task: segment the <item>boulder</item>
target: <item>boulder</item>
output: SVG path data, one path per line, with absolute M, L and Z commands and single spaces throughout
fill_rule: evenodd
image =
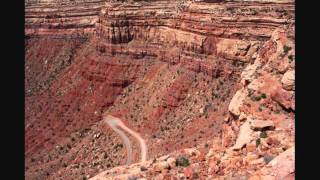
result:
M 241 76 L 241 82 L 244 86 L 245 85 L 248 83 L 249 83 L 255 79 L 255 76 L 254 76 L 259 68 L 261 68 L 261 64 L 260 61 L 257 60 L 253 63 L 255 64 L 250 64 L 242 71 Z
M 257 130 L 272 129 L 275 127 L 273 121 L 268 120 L 264 120 L 252 119 L 250 122 L 250 128 L 253 130 Z
M 246 148 L 248 152 L 252 152 L 256 150 L 256 144 L 254 143 L 249 143 L 251 144 L 247 144 L 246 147 Z
M 168 162 L 164 161 L 162 162 L 160 162 L 154 165 L 153 167 L 154 171 L 159 172 L 160 172 L 166 169 L 170 169 L 168 168 L 170 167 Z
M 170 167 L 175 167 L 175 165 L 176 159 L 171 157 L 167 159 L 167 163 L 168 163 Z
M 260 159 L 256 159 L 249 162 L 249 165 L 260 165 L 265 163 L 264 158 L 258 158 Z
M 289 90 L 294 90 L 295 88 L 294 89 L 295 85 L 295 71 L 293 70 L 288 70 L 283 76 L 281 80 L 282 85 L 284 89 Z
M 240 114 L 240 107 L 242 107 L 245 99 L 247 95 L 245 90 L 243 89 L 240 90 L 239 89 L 233 97 L 229 105 L 228 110 L 234 115 L 239 116 Z
M 283 89 L 279 89 L 277 90 L 272 92 L 271 96 L 272 100 L 273 100 L 286 109 L 294 109 L 294 100 L 293 102 L 294 97 L 292 91 L 287 91 Z
M 245 145 L 249 143 L 253 140 L 253 135 L 252 137 L 253 131 L 250 126 L 250 121 L 248 120 L 240 127 L 240 131 L 237 139 L 235 145 L 231 148 L 234 150 L 239 150 Z
M 290 177 L 294 172 L 295 174 L 295 147 L 293 146 L 282 153 L 269 162 L 266 167 L 261 170 L 262 174 L 274 177 L 276 179 L 284 179 Z
M 236 138 L 236 134 L 235 133 L 231 127 L 232 126 L 226 125 L 228 124 L 223 124 L 222 127 L 222 146 L 227 147 L 231 146 L 232 145 L 235 138 Z

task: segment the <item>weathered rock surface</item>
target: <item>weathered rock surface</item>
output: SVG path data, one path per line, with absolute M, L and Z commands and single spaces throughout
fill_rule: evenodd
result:
M 252 135 L 253 131 L 251 128 L 250 121 L 248 120 L 240 127 L 240 131 L 238 137 L 236 141 L 236 143 L 233 147 L 234 150 L 238 150 L 242 148 L 245 145 L 251 142 L 253 139 Z
M 251 122 L 250 124 L 250 128 L 254 130 L 261 130 L 269 128 L 274 128 L 274 123 L 272 121 L 268 120 L 261 120 L 256 119 L 249 121 Z
M 237 116 L 240 116 L 240 109 L 243 105 L 243 103 L 246 97 L 247 97 L 246 93 L 244 89 L 240 89 L 242 90 L 237 91 L 235 95 L 233 97 L 229 105 L 229 106 L 228 110 L 233 114 Z
M 281 82 L 283 84 L 283 88 L 287 90 L 293 90 L 295 85 L 295 72 L 294 70 L 290 70 L 288 71 L 284 74 L 282 79 Z
M 26 125 L 25 129 L 26 179 L 87 179 L 92 177 L 106 179 L 168 179 L 172 178 L 209 179 L 245 179 L 251 176 L 259 176 L 257 169 L 265 168 L 271 157 L 277 157 L 285 149 L 291 148 L 294 144 L 294 30 L 294 1 L 168 1 L 101 1 L 95 0 L 53 1 L 45 0 L 37 1 L 27 0 L 25 20 L 26 47 Z M 124 120 L 128 126 L 141 134 L 148 144 L 150 159 L 147 163 L 123 166 L 126 152 L 119 137 L 112 131 L 100 122 L 103 113 L 111 114 Z M 187 157 L 190 166 L 176 166 L 176 158 L 180 155 Z M 134 144 L 134 163 L 139 161 L 139 145 Z M 263 120 L 249 125 L 250 117 Z M 281 170 L 291 173 L 295 171 L 286 167 Z M 267 169 L 264 177 L 272 176 Z M 233 151 L 231 147 L 236 147 L 237 151 Z M 288 166 L 293 161 L 286 161 Z M 277 174 L 284 178 L 285 174 Z

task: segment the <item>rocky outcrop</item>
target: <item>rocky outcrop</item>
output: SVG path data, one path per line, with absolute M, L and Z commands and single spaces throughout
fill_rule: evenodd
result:
M 273 180 L 282 179 L 294 179 L 295 168 L 294 163 L 295 165 L 295 147 L 291 147 L 291 148 L 282 153 L 271 161 L 259 172 L 256 174 L 260 174 L 252 177 L 249 179 L 275 179 Z
M 236 142 L 234 146 L 233 147 L 234 150 L 238 150 L 242 148 L 245 145 L 249 143 L 253 140 L 252 133 L 253 135 L 253 131 L 250 127 L 250 121 L 246 121 L 240 128 L 240 131 Z
M 25 16 L 25 35 L 28 36 L 51 35 L 56 36 L 60 36 L 64 35 L 68 38 L 82 36 L 93 33 L 95 24 L 98 18 L 101 9 L 104 4 L 104 1 L 96 0 L 83 1 L 81 0 L 68 1 L 62 0 L 64 1 L 40 1 L 36 2 L 32 1 L 26 1 Z
M 292 99 L 285 99 L 285 101 L 274 99 L 273 92 L 282 92 L 293 93 L 293 89 L 288 90 L 282 85 L 283 74 L 280 72 L 270 74 L 278 68 L 272 65 L 278 61 L 284 61 L 288 63 L 283 65 L 291 69 L 295 68 L 293 62 L 284 60 L 288 57 L 283 55 L 283 51 L 280 47 L 291 44 L 292 39 L 287 39 L 285 31 L 278 29 L 273 34 L 270 41 L 278 45 L 274 47 L 281 50 L 270 52 L 265 56 L 263 52 L 258 55 L 253 64 L 259 64 L 254 71 L 246 74 L 253 65 L 248 65 L 249 68 L 244 69 L 241 81 L 241 89 L 234 96 L 229 105 L 229 110 L 232 115 L 226 119 L 222 134 L 222 139 L 214 138 L 212 146 L 203 152 L 192 153 L 196 158 L 179 172 L 179 167 L 175 166 L 171 166 L 165 161 L 149 167 L 140 172 L 130 173 L 131 167 L 121 167 L 124 169 L 128 168 L 126 173 L 127 177 L 146 178 L 168 178 L 172 177 L 191 178 L 239 179 L 294 179 L 294 121 L 294 112 L 287 110 L 285 104 L 293 103 Z M 117 169 L 112 169 L 94 177 L 93 179 L 100 178 L 104 179 L 122 177 L 121 175 L 114 175 L 123 171 L 113 172 Z M 269 48 L 270 42 L 266 42 L 260 51 L 267 52 L 265 48 Z M 241 103 L 237 100 L 240 92 L 247 92 L 242 94 Z M 235 138 L 228 143 L 225 143 L 227 137 Z M 169 157 L 176 156 L 177 158 L 178 152 L 172 152 Z M 200 157 L 202 153 L 206 154 L 203 162 Z M 198 145 L 194 150 L 201 149 Z M 164 160 L 169 156 L 163 156 Z

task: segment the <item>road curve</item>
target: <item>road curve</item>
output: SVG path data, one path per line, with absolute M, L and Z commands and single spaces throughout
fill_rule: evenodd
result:
M 110 115 L 108 115 L 104 117 L 103 120 L 105 122 L 120 136 L 124 143 L 126 147 L 127 151 L 127 161 L 126 163 L 127 165 L 131 163 L 132 159 L 132 147 L 131 143 L 129 139 L 124 132 L 117 128 L 118 127 L 122 128 L 122 129 L 130 134 L 135 138 L 137 139 L 140 145 L 141 151 L 141 162 L 143 162 L 147 160 L 147 148 L 146 144 L 144 140 L 139 134 L 125 126 L 121 120 L 121 119 L 115 117 Z

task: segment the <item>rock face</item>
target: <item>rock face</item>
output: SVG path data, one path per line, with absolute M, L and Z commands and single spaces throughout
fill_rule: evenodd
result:
M 29 0 L 30 1 L 25 1 L 25 35 L 27 36 L 52 35 L 61 37 L 62 36 L 67 36 L 67 38 L 73 38 L 87 35 L 88 34 L 93 33 L 95 24 L 98 18 L 100 11 L 104 4 L 104 1 L 96 0 L 76 0 L 72 1 L 64 0 L 61 1 L 53 0 L 52 1 L 48 0 L 33 1 Z
M 154 1 L 111 1 L 87 0 L 62 1 L 50 0 L 27 0 L 26 4 L 25 23 L 25 45 L 26 63 L 25 70 L 26 108 L 25 131 L 26 179 L 118 179 L 169 179 L 175 177 L 197 179 L 246 179 L 257 176 L 273 176 L 268 169 L 271 157 L 281 158 L 282 149 L 290 149 L 294 144 L 294 60 L 294 2 L 270 0 L 262 1 L 172 1 L 168 0 Z M 104 113 L 121 118 L 127 126 L 140 133 L 147 142 L 150 160 L 142 164 L 134 164 L 124 167 L 126 151 L 119 137 L 110 129 L 100 122 Z M 294 169 L 290 168 L 293 161 L 287 160 L 283 168 L 279 167 L 285 174 L 278 173 L 274 178 L 294 175 Z M 190 162 L 185 166 L 178 166 L 175 159 L 183 155 Z M 139 151 L 138 144 L 134 144 L 134 163 L 139 161 Z M 262 172 L 256 170 L 265 168 Z

